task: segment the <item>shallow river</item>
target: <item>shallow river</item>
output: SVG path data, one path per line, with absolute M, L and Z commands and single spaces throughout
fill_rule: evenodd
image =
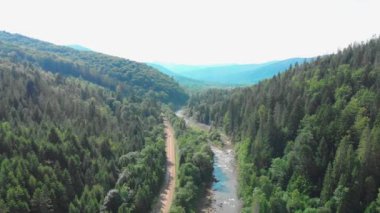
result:
M 240 212 L 241 208 L 241 203 L 237 195 L 237 186 L 238 188 L 235 155 L 233 147 L 227 136 L 222 135 L 222 141 L 224 145 L 223 147 L 211 146 L 212 150 L 214 153 L 214 169 L 213 174 L 216 180 L 212 185 L 212 187 L 209 191 L 208 195 L 204 202 L 202 209 L 202 212 L 212 212 L 229 213 Z M 210 129 L 210 126 L 200 123 L 186 116 L 184 110 L 180 110 L 176 112 L 177 116 L 185 119 L 186 125 L 198 128 L 207 131 Z

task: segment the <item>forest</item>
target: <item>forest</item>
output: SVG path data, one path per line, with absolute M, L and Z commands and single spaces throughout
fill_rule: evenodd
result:
M 46 71 L 72 77 L 79 78 L 85 81 L 90 82 L 115 92 L 119 97 L 128 97 L 139 102 L 143 101 L 144 97 L 149 96 L 156 101 L 176 106 L 184 104 L 187 100 L 188 96 L 180 86 L 168 76 L 161 73 L 146 64 L 132 61 L 125 59 L 90 51 L 78 51 L 68 47 L 54 45 L 50 43 L 41 41 L 16 34 L 11 34 L 0 30 L 0 57 L 9 59 L 12 63 L 24 63 L 28 62 Z
M 170 119 L 176 133 L 177 181 L 171 212 L 196 212 L 207 187 L 214 181 L 213 170 L 214 156 L 209 144 L 213 133 L 205 133 L 187 127 L 184 120 L 175 116 L 173 111 L 187 104 L 189 115 L 201 122 L 223 131 L 233 139 L 237 155 L 239 182 L 239 195 L 243 202 L 243 212 L 380 212 L 380 37 L 374 37 L 366 42 L 352 44 L 334 54 L 317 57 L 300 64 L 296 63 L 283 72 L 252 86 L 230 89 L 210 89 L 194 93 L 190 97 L 174 79 L 145 64 L 90 51 L 80 51 L 15 34 L 0 32 L 0 213 L 27 212 L 148 212 L 152 210 L 165 179 L 166 166 L 165 139 L 163 115 Z
M 227 90 L 213 89 L 193 95 L 190 99 L 188 105 L 191 115 L 199 121 L 220 128 L 233 138 L 236 148 L 239 167 L 239 193 L 245 205 L 242 212 L 380 212 L 380 206 L 380 80 L 380 37 L 374 37 L 366 42 L 353 44 L 335 54 L 318 57 L 309 62 L 292 66 L 285 72 L 250 87 Z
M 149 211 L 161 187 L 165 173 L 165 138 L 161 113 L 163 104 L 174 108 L 185 101 L 187 96 L 177 83 L 167 76 L 143 64 L 93 52 L 81 52 L 65 47 L 58 46 L 18 35 L 0 32 L 0 212 L 106 212 L 145 212 Z

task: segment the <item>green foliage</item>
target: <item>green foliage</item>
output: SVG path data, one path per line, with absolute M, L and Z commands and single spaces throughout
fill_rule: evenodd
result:
M 90 51 L 78 51 L 68 47 L 58 46 L 45 42 L 18 35 L 5 32 L 0 32 L 0 55 L 2 59 L 6 58 L 15 63 L 28 63 L 29 66 L 37 67 L 47 71 L 65 76 L 77 77 L 116 92 L 120 96 L 143 100 L 147 98 L 152 98 L 156 101 L 178 105 L 183 104 L 188 97 L 175 81 L 168 76 L 147 65 L 140 63 L 116 57 L 106 55 Z M 35 89 L 33 82 L 27 84 L 28 91 L 28 95 L 32 97 L 39 91 Z M 57 79 L 58 83 L 61 81 Z
M 187 97 L 174 81 L 143 64 L 92 52 L 79 52 L 65 47 L 61 47 L 21 36 L 0 32 L 0 212 L 99 212 L 99 210 L 117 212 L 146 212 L 150 210 L 154 198 L 158 193 L 164 177 L 165 154 L 163 123 L 161 116 L 161 102 L 173 105 L 182 103 Z M 115 189 L 120 194 L 112 196 Z
M 165 144 L 162 137 L 160 140 L 155 143 L 147 144 L 138 155 L 136 151 L 120 157 L 120 159 L 128 158 L 131 159 L 129 164 L 124 162 L 124 165 L 116 183 L 116 188 L 108 192 L 112 198 L 117 194 L 120 199 L 118 197 L 116 208 L 109 208 L 109 202 L 113 200 L 104 200 L 103 206 L 108 210 L 112 209 L 113 212 L 128 210 L 128 211 L 143 212 L 149 211 L 152 203 L 156 195 L 158 194 L 164 179 L 165 169 L 166 156 L 164 152 Z
M 208 137 L 206 133 L 188 128 L 183 125 L 184 121 L 172 115 L 171 120 L 176 133 L 178 155 L 177 160 L 179 164 L 177 178 L 177 183 L 174 202 L 171 208 L 170 212 L 194 212 L 196 209 L 197 203 L 204 192 L 206 187 L 210 184 L 213 179 L 212 173 L 213 171 L 213 153 L 210 147 L 207 143 L 208 141 Z
M 380 50 L 380 38 L 374 38 L 365 43 L 352 45 L 336 54 L 316 58 L 314 61 L 291 67 L 285 72 L 251 87 L 228 90 L 211 90 L 193 95 L 189 101 L 190 114 L 200 121 L 210 123 L 221 128 L 236 141 L 239 170 L 240 195 L 244 202 L 244 211 L 277 212 L 285 206 L 287 212 L 362 212 L 366 209 L 370 212 L 376 212 L 376 191 L 380 186 L 380 144 L 380 115 L 378 106 L 380 102 L 380 65 L 375 62 Z
M 379 192 L 377 196 L 377 199 L 375 200 L 366 208 L 365 213 L 371 213 L 380 212 L 380 187 L 378 190 Z

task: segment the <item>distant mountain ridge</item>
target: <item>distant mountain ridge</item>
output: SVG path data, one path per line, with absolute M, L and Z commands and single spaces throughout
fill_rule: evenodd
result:
M 300 64 L 313 59 L 311 58 L 291 58 L 285 60 L 273 61 L 257 64 L 238 64 L 216 65 L 188 65 L 176 64 L 156 63 L 154 64 L 164 68 L 168 71 L 172 73 L 192 79 L 206 82 L 223 84 L 236 85 L 242 85 L 253 84 L 258 82 L 263 79 L 269 78 L 288 69 L 291 65 Z M 159 69 L 160 71 L 165 73 L 165 70 Z
M 181 85 L 186 88 L 192 91 L 195 91 L 210 88 L 225 88 L 233 86 L 238 86 L 236 85 L 226 84 L 211 82 L 203 81 L 190 78 L 192 77 L 187 77 L 180 74 L 174 72 L 163 66 L 159 64 L 151 63 L 146 63 L 150 66 L 171 77 Z
M 69 44 L 71 45 L 66 45 L 66 46 L 74 49 L 80 51 L 92 51 L 92 50 L 84 46 L 76 44 Z

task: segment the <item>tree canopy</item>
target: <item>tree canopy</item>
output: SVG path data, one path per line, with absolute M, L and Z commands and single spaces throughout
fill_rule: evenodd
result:
M 376 212 L 377 195 L 380 184 L 380 145 L 379 141 L 380 121 L 380 38 L 375 37 L 364 43 L 351 45 L 335 54 L 319 57 L 313 61 L 291 67 L 285 72 L 251 87 L 228 90 L 211 90 L 193 95 L 189 101 L 190 114 L 198 120 L 224 129 L 237 143 L 240 177 L 240 194 L 243 198 L 246 212 L 255 209 L 264 212 L 276 212 L 280 209 L 286 212 L 364 212 Z
M 57 46 L 18 35 L 0 32 L 0 212 L 97 212 L 101 211 L 110 212 L 145 212 L 150 210 L 155 195 L 157 195 L 165 174 L 165 163 L 164 134 L 161 113 L 161 104 L 165 103 L 174 107 L 187 99 L 182 89 L 170 78 L 143 64 L 123 59 L 92 52 L 81 52 L 65 47 Z

